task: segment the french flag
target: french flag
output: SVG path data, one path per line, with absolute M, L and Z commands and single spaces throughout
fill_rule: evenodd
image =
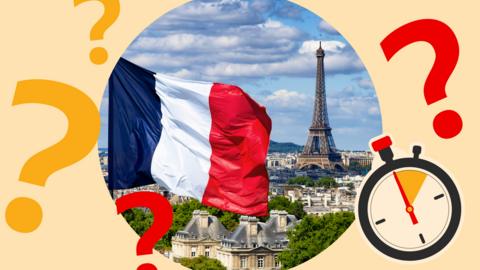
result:
M 239 87 L 224 84 L 183 80 L 152 72 L 121 58 L 114 69 L 109 81 L 109 172 L 108 181 L 110 190 L 132 188 L 157 183 L 175 194 L 199 199 L 203 204 L 224 210 L 247 215 L 264 216 L 268 214 L 268 176 L 265 166 L 271 128 L 271 121 L 264 107 L 258 104 Z

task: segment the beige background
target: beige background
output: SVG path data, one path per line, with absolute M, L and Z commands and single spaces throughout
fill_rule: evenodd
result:
M 18 176 L 24 162 L 32 155 L 60 140 L 67 127 L 66 118 L 57 110 L 41 105 L 10 106 L 17 81 L 37 78 L 61 81 L 82 89 L 99 105 L 110 72 L 117 59 L 136 36 L 159 16 L 184 1 L 163 0 L 121 1 L 121 15 L 107 33 L 104 41 L 94 42 L 89 41 L 89 31 L 102 14 L 102 5 L 92 2 L 73 8 L 73 1 L 32 1 L 2 1 L 0 5 L 1 44 L 0 57 L 1 172 L 0 191 L 0 269 L 135 269 L 142 262 L 153 262 L 161 269 L 181 269 L 158 254 L 137 257 L 135 251 L 138 237 L 116 212 L 102 179 L 96 150 L 83 160 L 52 175 L 44 188 L 18 182 Z M 405 264 L 386 259 L 371 248 L 365 241 L 357 225 L 352 226 L 336 243 L 323 253 L 298 268 L 313 269 L 332 267 L 336 269 L 449 269 L 460 266 L 464 269 L 479 268 L 477 256 L 480 237 L 480 181 L 478 174 L 479 105 L 478 70 L 480 39 L 478 33 L 480 4 L 476 1 L 304 1 L 296 2 L 321 16 L 341 32 L 356 50 L 370 73 L 380 100 L 384 131 L 394 137 L 396 147 L 406 151 L 413 142 L 422 142 L 425 147 L 424 154 L 444 165 L 454 176 L 462 192 L 464 205 L 463 225 L 452 245 L 439 256 L 425 262 L 414 264 Z M 427 44 L 416 44 L 402 50 L 388 64 L 378 44 L 386 35 L 404 23 L 421 18 L 435 18 L 446 22 L 455 31 L 461 47 L 459 62 L 447 86 L 448 99 L 427 107 L 423 97 L 423 83 L 434 60 L 433 50 Z M 12 231 L 4 221 L 5 206 L 16 196 L 29 196 L 38 200 L 44 208 L 44 221 L 35 233 L 21 234 Z M 431 124 L 434 115 L 445 108 L 455 109 L 463 116 L 464 130 L 457 138 L 443 141 L 434 134 Z M 96 66 L 90 63 L 88 54 L 93 45 L 103 45 L 109 50 L 110 58 L 106 65 Z

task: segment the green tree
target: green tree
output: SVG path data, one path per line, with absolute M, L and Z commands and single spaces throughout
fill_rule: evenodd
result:
M 297 184 L 298 185 L 304 185 L 309 187 L 313 187 L 315 184 L 313 180 L 308 176 L 296 176 L 298 177 L 290 178 L 287 183 L 293 185 Z
M 290 214 L 294 215 L 299 219 L 303 218 L 304 217 L 306 213 L 303 209 L 303 204 L 299 201 L 298 201 L 291 203 L 289 199 L 285 197 L 281 196 L 277 196 L 277 197 L 272 198 L 268 203 L 269 210 L 284 210 L 288 212 Z
M 122 214 L 126 221 L 139 236 L 143 235 L 151 226 L 153 222 L 153 216 L 149 210 L 145 209 L 140 209 L 134 208 L 126 211 Z M 155 247 L 157 250 L 161 250 L 168 249 L 168 245 L 164 244 L 168 242 L 166 238 L 171 239 L 170 230 L 161 240 L 157 242 Z
M 319 217 L 311 215 L 308 215 L 303 218 L 300 223 L 287 233 L 288 235 L 289 243 L 287 249 L 280 253 L 279 258 L 284 269 L 291 268 L 304 262 L 312 258 L 332 244 L 348 228 L 355 218 L 353 212 L 338 212 L 336 213 L 332 213 Z
M 330 188 L 334 188 L 338 187 L 338 183 L 333 178 L 329 177 L 324 177 L 320 179 L 316 183 L 318 187 Z
M 125 218 L 127 222 L 137 234 L 142 235 L 149 229 L 153 222 L 153 215 L 148 211 L 140 209 L 135 208 L 127 210 L 123 213 L 123 217 Z
M 278 196 L 271 198 L 271 199 L 268 203 L 269 212 L 271 210 L 283 210 L 287 211 L 290 205 L 291 204 L 289 199 L 283 196 Z
M 210 258 L 204 256 L 200 256 L 191 259 L 189 258 L 184 258 L 180 259 L 180 263 L 184 266 L 191 269 L 196 270 L 226 270 L 226 269 L 218 260 Z
M 232 231 L 238 226 L 239 222 L 240 215 L 235 213 L 229 212 L 224 211 L 222 215 L 220 216 L 219 221 L 224 225 L 227 230 Z
M 306 212 L 304 211 L 302 202 L 298 201 L 292 202 L 288 210 L 286 211 L 290 214 L 295 215 L 298 219 L 302 219 L 306 214 Z

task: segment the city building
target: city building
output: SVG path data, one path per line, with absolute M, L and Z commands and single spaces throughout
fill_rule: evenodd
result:
M 295 226 L 298 222 L 295 216 L 289 214 L 285 211 L 271 210 L 270 217 L 265 223 L 261 222 L 255 217 L 242 216 L 240 219 L 240 224 L 230 236 L 222 240 L 222 246 L 218 251 L 217 258 L 228 270 L 245 269 L 280 269 L 281 266 L 278 254 L 286 248 L 288 244 L 287 231 Z
M 204 256 L 218 259 L 228 270 L 254 269 L 275 270 L 282 268 L 278 256 L 288 245 L 287 231 L 292 228 L 299 222 L 294 215 L 290 215 L 285 211 L 271 210 L 269 219 L 265 222 L 260 222 L 256 217 L 242 216 L 239 224 L 236 229 L 232 232 L 227 231 L 217 218 L 209 214 L 205 211 L 195 210 L 192 219 L 183 230 L 177 232 L 172 239 L 172 251 L 171 255 L 173 260 L 177 261 L 181 258 L 191 258 L 199 256 Z
M 221 246 L 221 241 L 230 235 L 230 233 L 216 217 L 203 210 L 195 210 L 191 219 L 184 229 L 177 232 L 171 239 L 172 247 L 172 251 L 171 256 L 174 261 L 177 261 L 181 258 L 191 258 L 201 256 L 216 258 L 218 250 Z
M 356 165 L 364 167 L 371 167 L 373 159 L 373 154 L 369 151 L 342 151 L 341 153 L 343 164 L 347 167 L 351 166 L 352 165 Z
M 345 187 L 339 187 L 339 188 L 328 190 L 317 190 L 314 194 L 311 193 L 305 196 L 301 197 L 301 201 L 303 202 L 304 208 L 305 213 L 314 215 L 321 216 L 328 213 L 333 213 L 343 211 L 354 211 L 355 199 L 355 191 L 352 191 Z
M 266 164 L 268 169 L 281 169 L 279 168 L 285 169 L 283 168 L 291 169 L 295 168 L 296 163 L 297 159 L 297 154 L 293 153 L 275 153 L 267 155 Z
M 295 184 L 271 184 L 269 189 L 270 193 L 270 198 L 278 196 L 282 196 L 287 198 L 292 202 L 301 202 L 304 210 L 307 214 L 311 214 L 319 216 L 329 213 L 344 211 L 354 211 L 355 197 L 357 193 L 357 190 L 363 178 L 362 176 L 347 176 L 349 175 L 339 178 L 335 178 L 336 182 L 342 186 L 340 186 L 335 188 L 311 187 Z

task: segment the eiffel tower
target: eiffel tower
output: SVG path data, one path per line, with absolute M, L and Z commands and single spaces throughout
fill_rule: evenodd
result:
M 297 160 L 297 167 L 301 169 L 318 167 L 319 168 L 330 170 L 337 169 L 343 169 L 341 155 L 337 152 L 329 123 L 326 101 L 325 83 L 324 60 L 325 53 L 321 46 L 321 41 L 319 48 L 316 52 L 317 62 L 317 72 L 316 89 L 314 109 L 312 123 L 308 133 L 308 138 L 302 154 L 300 154 Z

